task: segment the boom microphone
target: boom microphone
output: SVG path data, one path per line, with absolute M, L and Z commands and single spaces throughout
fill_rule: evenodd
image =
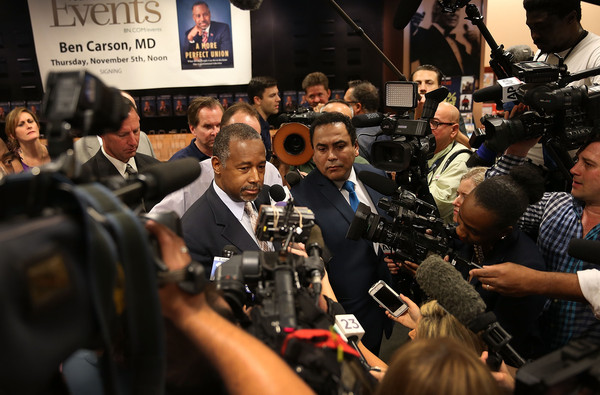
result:
M 380 193 L 387 196 L 392 195 L 397 191 L 398 187 L 394 181 L 380 174 L 368 171 L 362 171 L 358 173 L 358 179 L 362 181 L 366 185 L 370 187 Z
M 380 126 L 380 125 L 384 118 L 384 114 L 377 112 L 373 113 L 370 113 L 357 115 L 352 118 L 352 123 L 354 127 L 359 128 L 369 127 Z
M 324 273 L 324 268 L 321 262 L 321 258 L 325 243 L 323 239 L 322 232 L 318 225 L 313 225 L 310 232 L 306 245 L 306 251 L 311 261 L 312 267 L 310 271 L 310 281 L 313 286 L 313 288 L 318 301 L 318 296 L 321 292 L 321 280 Z
M 493 312 L 485 312 L 486 306 L 477 291 L 463 279 L 460 273 L 450 263 L 446 262 L 438 255 L 431 255 L 420 264 L 417 270 L 416 277 L 417 282 L 426 294 L 437 301 L 447 312 L 453 315 L 464 325 L 476 334 L 483 331 L 481 335 L 483 339 L 487 344 L 491 353 L 498 353 L 507 364 L 518 368 L 526 362 L 508 343 L 512 337 L 499 325 Z
M 590 263 L 600 264 L 600 240 L 590 240 L 573 238 L 570 242 L 568 248 L 568 254 L 573 257 Z

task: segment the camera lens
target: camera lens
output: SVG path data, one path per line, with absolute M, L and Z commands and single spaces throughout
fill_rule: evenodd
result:
M 302 153 L 306 149 L 306 144 L 302 136 L 298 134 L 291 134 L 283 141 L 283 146 L 286 152 L 291 155 L 298 155 Z

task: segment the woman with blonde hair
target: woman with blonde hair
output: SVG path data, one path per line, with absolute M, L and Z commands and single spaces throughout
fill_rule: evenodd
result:
M 47 163 L 51 160 L 46 146 L 41 143 L 40 138 L 40 124 L 35 114 L 23 107 L 17 107 L 7 114 L 5 130 L 8 140 L 9 147 L 18 157 L 25 171 L 33 167 L 40 166 Z
M 375 395 L 399 394 L 440 395 L 438 394 L 451 395 L 478 394 L 493 395 L 500 394 L 500 390 L 489 370 L 479 359 L 476 353 L 454 339 L 445 337 L 437 338 L 422 338 L 408 343 L 401 347 L 394 355 L 387 372 L 377 390 Z

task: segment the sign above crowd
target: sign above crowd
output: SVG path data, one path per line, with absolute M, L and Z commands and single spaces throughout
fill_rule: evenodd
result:
M 45 89 L 47 73 L 85 69 L 101 78 L 108 85 L 127 90 L 160 88 L 247 84 L 251 77 L 250 11 L 243 11 L 230 5 L 228 0 L 197 1 L 193 0 L 135 0 L 131 1 L 107 0 L 93 1 L 71 0 L 55 0 L 45 1 L 29 0 L 29 7 L 39 68 Z

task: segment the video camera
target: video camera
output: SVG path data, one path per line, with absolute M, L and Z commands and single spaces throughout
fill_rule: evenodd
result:
M 511 119 L 506 119 L 496 116 L 483 116 L 482 123 L 485 129 L 476 129 L 469 143 L 477 149 L 485 142 L 486 147 L 495 152 L 501 152 L 514 142 L 540 137 L 543 141 L 563 150 L 570 150 L 580 147 L 592 132 L 600 117 L 600 87 L 575 86 L 566 86 L 588 72 L 569 74 L 562 62 L 557 66 L 547 64 L 543 62 L 528 62 L 515 63 L 512 68 L 513 74 L 519 77 L 500 81 L 501 87 L 484 88 L 474 94 L 474 101 L 515 101 L 528 105 L 530 110 Z M 480 163 L 481 157 L 473 155 L 470 165 Z M 600 74 L 600 68 L 596 71 Z
M 244 251 L 241 255 L 234 255 L 215 270 L 215 282 L 218 289 L 222 290 L 227 300 L 239 319 L 243 319 L 242 306 L 249 304 L 254 305 L 261 315 L 261 320 L 273 326 L 272 335 L 284 334 L 297 328 L 295 297 L 300 290 L 314 284 L 310 292 L 316 302 L 320 292 L 320 280 L 325 270 L 320 258 L 323 243 L 316 231 L 313 212 L 307 208 L 294 206 L 292 199 L 284 206 L 261 206 L 256 234 L 258 240 L 271 242 L 279 251 L 273 252 Z M 307 251 L 312 255 L 307 258 L 287 252 L 291 243 L 306 243 Z M 248 290 L 252 296 L 252 302 L 249 303 Z
M 4 340 L 0 374 L 1 392 L 14 393 L 47 392 L 63 380 L 57 378 L 59 365 L 79 348 L 102 350 L 103 381 L 106 393 L 117 393 L 119 387 L 146 393 L 160 393 L 164 386 L 164 354 L 163 323 L 157 291 L 161 269 L 152 241 L 142 223 L 147 219 L 161 220 L 157 217 L 141 218 L 126 207 L 113 191 L 98 183 L 76 184 L 67 176 L 74 174 L 78 164 L 73 155 L 71 136 L 118 130 L 130 109 L 118 90 L 106 87 L 97 77 L 83 72 L 50 73 L 44 99 L 42 120 L 47 122 L 49 149 L 55 160 L 50 164 L 26 173 L 10 175 L 0 180 L 0 242 L 2 246 L 0 288 L 4 324 L 0 330 L 0 335 Z M 132 180 L 120 190 L 123 196 L 145 197 L 167 193 L 192 181 L 181 166 L 195 168 L 188 162 L 175 165 L 177 169 L 160 165 Z M 127 385 L 116 379 L 116 348 L 120 356 L 126 355 L 127 368 L 133 373 Z M 176 281 L 205 278 L 195 267 L 181 272 Z M 179 170 L 178 181 L 165 179 L 173 170 Z M 197 290 L 204 284 L 196 282 L 187 289 Z M 197 165 L 192 175 L 199 176 Z
M 420 263 L 431 253 L 450 257 L 450 263 L 460 271 L 464 278 L 468 277 L 469 270 L 477 267 L 475 264 L 462 258 L 456 254 L 452 247 L 454 228 L 446 225 L 437 215 L 437 210 L 435 206 L 417 198 L 415 194 L 400 187 L 391 198 L 381 198 L 377 206 L 381 208 L 393 219 L 389 221 L 381 216 L 371 212 L 369 206 L 360 203 L 345 237 L 354 241 L 361 238 L 386 245 L 394 250 L 394 257 L 398 260 Z M 364 173 L 360 178 L 365 179 Z M 377 175 L 372 173 L 371 178 Z

